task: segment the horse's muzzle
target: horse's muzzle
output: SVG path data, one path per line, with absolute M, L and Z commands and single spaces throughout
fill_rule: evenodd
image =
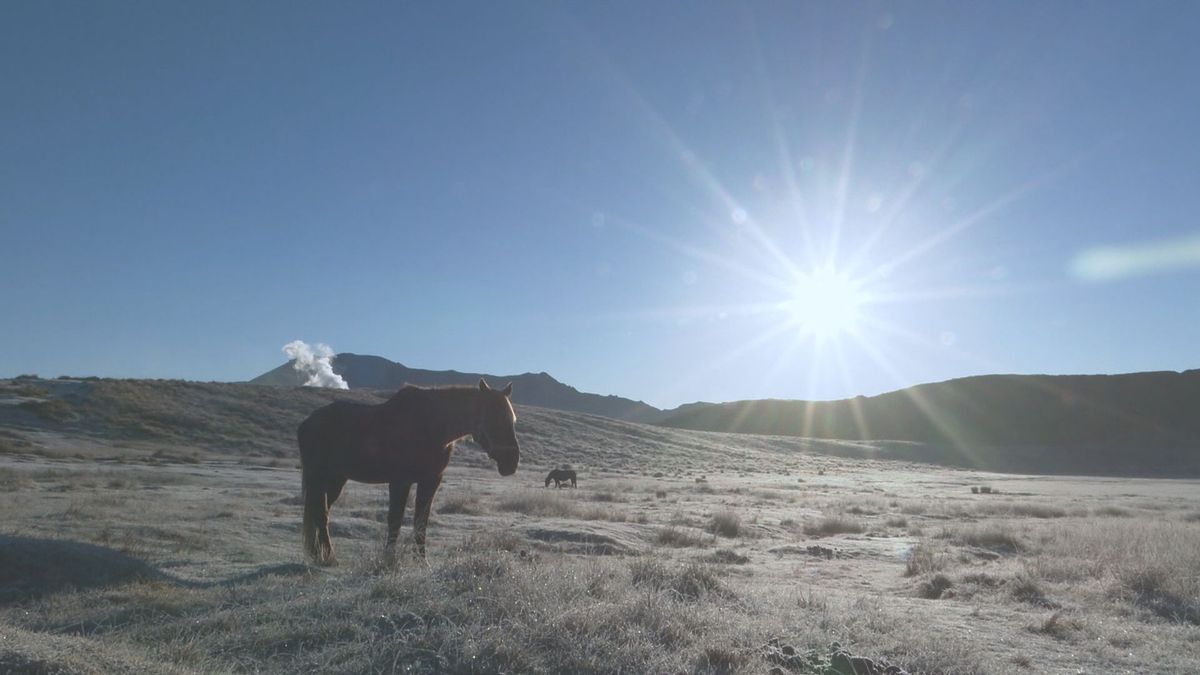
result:
M 503 476 L 508 476 L 514 474 L 517 469 L 519 461 L 519 451 L 514 447 L 510 453 L 502 451 L 498 452 L 489 453 L 496 462 L 499 474 Z

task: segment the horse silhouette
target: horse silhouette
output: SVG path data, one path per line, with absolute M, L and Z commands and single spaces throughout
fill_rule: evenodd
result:
M 550 471 L 545 481 L 545 487 L 548 487 L 551 482 L 555 482 L 556 486 L 560 488 L 569 480 L 571 487 L 577 487 L 576 476 L 576 472 L 572 470 L 560 469 L 555 469 Z
M 405 386 L 387 401 L 376 405 L 347 401 L 335 401 L 313 412 L 297 429 L 302 468 L 304 552 L 320 565 L 332 565 L 336 560 L 329 532 L 329 512 L 348 480 L 389 484 L 388 547 L 395 546 L 411 486 L 417 484 L 413 529 L 418 555 L 425 556 L 426 530 L 432 503 L 456 441 L 469 435 L 495 461 L 502 477 L 515 473 L 519 462 L 519 446 L 515 434 L 515 414 L 509 399 L 512 389 L 511 383 L 502 390 L 492 390 L 481 377 L 478 387 L 465 386 L 432 388 Z

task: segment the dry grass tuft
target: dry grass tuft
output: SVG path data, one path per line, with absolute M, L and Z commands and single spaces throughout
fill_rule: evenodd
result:
M 452 514 L 475 515 L 483 513 L 482 507 L 478 498 L 472 495 L 457 493 L 452 493 L 438 500 L 435 506 L 435 511 L 440 514 Z
M 1010 527 L 1000 524 L 992 523 L 980 526 L 970 526 L 944 530 L 938 537 L 948 539 L 956 543 L 983 548 L 1002 553 L 1015 553 L 1025 550 L 1027 547 Z
M 1009 581 L 1006 587 L 1010 596 L 1017 601 L 1051 609 L 1057 609 L 1061 606 L 1049 598 L 1037 579 L 1026 570 Z
M 852 534 L 862 533 L 866 530 L 860 521 L 844 516 L 827 516 L 816 522 L 806 523 L 802 529 L 806 535 L 819 537 L 845 533 Z
M 548 492 L 540 490 L 526 490 L 507 494 L 497 502 L 497 509 L 501 511 L 516 512 L 537 517 L 555 517 L 585 520 L 603 520 L 615 522 L 625 522 L 629 516 L 622 511 L 596 506 L 585 507 L 562 495 L 560 491 Z
M 655 535 L 655 542 L 661 545 L 681 548 L 686 547 L 704 547 L 709 545 L 710 540 L 694 530 L 676 525 L 669 525 L 658 529 Z
M 636 586 L 666 592 L 678 599 L 689 601 L 696 601 L 712 597 L 727 599 L 735 597 L 734 593 L 724 585 L 715 569 L 708 565 L 697 563 L 689 563 L 682 566 L 672 566 L 657 559 L 640 558 L 629 562 L 632 583 Z
M 596 502 L 616 503 L 625 501 L 621 496 L 609 491 L 604 491 L 602 492 L 596 492 L 590 495 L 590 500 Z
M 1080 584 L 1088 580 L 1098 580 L 1112 600 L 1129 603 L 1154 617 L 1176 623 L 1200 625 L 1200 576 L 1194 573 L 1200 566 L 1200 538 L 1192 525 L 1149 518 L 1125 518 L 1116 520 L 1095 520 L 1084 526 L 1058 527 L 1045 533 L 1032 569 L 1044 580 L 1067 585 Z
M 944 548 L 936 547 L 926 542 L 920 542 L 911 549 L 905 563 L 905 576 L 917 576 L 940 572 L 946 568 L 949 562 L 949 557 Z
M 942 598 L 946 591 L 953 587 L 953 583 L 950 578 L 943 574 L 938 573 L 932 576 L 920 584 L 917 591 L 919 597 L 926 599 L 938 599 Z
M 730 510 L 724 510 L 713 515 L 706 529 L 710 532 L 723 537 L 732 538 L 738 537 L 742 531 L 742 524 L 741 517 L 736 511 Z

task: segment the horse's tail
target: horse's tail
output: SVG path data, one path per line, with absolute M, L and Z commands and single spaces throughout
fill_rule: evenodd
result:
M 320 473 L 312 468 L 305 466 L 302 475 L 300 486 L 300 497 L 304 504 L 304 550 L 306 555 L 319 565 L 331 565 L 334 560 L 334 552 L 329 542 L 328 534 L 324 534 L 324 529 L 329 523 L 329 503 L 326 499 L 325 483 Z
M 323 502 L 323 493 L 318 486 L 314 470 L 306 465 L 302 467 L 302 493 L 301 497 L 303 505 L 303 548 L 306 556 L 313 560 L 320 560 L 320 554 L 318 541 L 318 523 L 322 521 L 322 517 L 319 512 L 324 505 L 317 502 Z

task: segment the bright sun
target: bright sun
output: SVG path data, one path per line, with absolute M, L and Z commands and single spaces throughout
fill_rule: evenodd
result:
M 785 304 L 793 321 L 799 328 L 802 334 L 822 339 L 835 338 L 844 333 L 855 333 L 861 314 L 861 309 L 868 299 L 858 282 L 828 267 L 821 267 L 801 276 L 796 282 L 792 298 Z

